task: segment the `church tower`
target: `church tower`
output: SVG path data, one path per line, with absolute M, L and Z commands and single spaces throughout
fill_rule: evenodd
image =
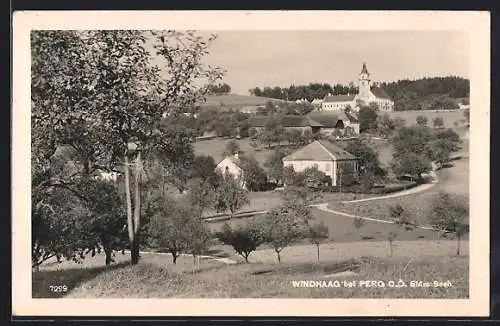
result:
M 360 99 L 366 100 L 369 98 L 370 90 L 370 84 L 371 80 L 370 79 L 370 75 L 368 71 L 365 63 L 363 63 L 362 69 L 359 75 L 359 95 Z

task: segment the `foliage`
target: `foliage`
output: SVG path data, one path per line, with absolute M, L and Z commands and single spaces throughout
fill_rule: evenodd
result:
M 348 85 L 336 84 L 335 85 L 315 83 L 311 83 L 307 85 L 290 85 L 289 87 L 281 88 L 276 86 L 274 87 L 266 87 L 262 88 L 256 87 L 249 90 L 249 93 L 254 96 L 265 97 L 293 101 L 299 100 L 304 98 L 311 102 L 314 99 L 323 99 L 327 94 L 340 95 L 354 94 L 358 92 L 357 87 L 352 84 Z
M 459 238 L 467 231 L 469 210 L 468 205 L 465 199 L 445 192 L 440 192 L 434 199 L 431 204 L 431 208 L 428 220 L 432 227 L 444 234 L 447 232 L 452 232 Z
M 378 133 L 382 136 L 386 138 L 390 137 L 393 133 L 396 127 L 396 125 L 394 122 L 387 113 L 384 113 L 384 114 L 377 117 L 376 126 Z
M 361 106 L 360 111 L 359 109 L 359 114 L 360 132 L 365 132 L 371 130 L 375 130 L 377 125 L 376 125 L 378 114 L 377 116 L 377 112 L 374 107 L 368 106 Z
M 230 140 L 226 143 L 225 150 L 223 154 L 225 156 L 230 156 L 236 154 L 240 152 L 240 147 L 239 142 L 233 139 L 231 140 Z
M 258 161 L 252 156 L 250 157 L 246 157 L 242 158 L 241 162 L 241 166 L 243 173 L 243 180 L 247 189 L 251 191 L 260 191 L 264 190 L 267 184 L 267 175 L 264 169 L 260 165 Z
M 444 126 L 444 121 L 443 117 L 439 116 L 436 116 L 433 120 L 433 127 L 436 128 L 443 128 Z
M 248 193 L 249 192 L 242 187 L 243 182 L 242 182 L 241 178 L 237 178 L 229 172 L 225 172 L 224 175 L 219 175 L 219 183 L 216 189 L 215 209 L 219 212 L 224 212 L 228 210 L 232 216 L 239 208 L 240 208 L 249 203 Z
M 416 121 L 417 125 L 423 126 L 427 126 L 428 121 L 427 117 L 422 115 L 418 115 L 416 118 Z
M 389 213 L 390 217 L 394 222 L 396 224 L 400 226 L 406 228 L 404 229 L 408 231 L 413 229 L 414 227 L 413 223 L 410 220 L 410 212 L 405 209 L 402 205 L 398 204 L 394 205 L 389 207 Z
M 208 155 L 198 155 L 194 157 L 191 174 L 191 178 L 196 179 L 198 178 L 204 181 L 207 181 L 215 185 L 214 181 L 215 181 L 217 176 L 215 171 L 216 167 L 216 164 L 212 156 Z
M 422 180 L 422 174 L 431 171 L 431 164 L 429 160 L 424 153 L 417 153 L 405 152 L 405 153 L 397 157 L 397 159 L 392 161 L 391 167 L 395 174 L 399 176 L 403 176 L 408 175 L 418 180 Z
M 304 169 L 302 172 L 298 173 L 302 175 L 302 177 L 300 177 L 303 181 L 304 186 L 310 189 L 317 190 L 318 190 L 323 186 L 328 183 L 331 183 L 329 182 L 329 178 L 324 172 L 317 170 L 319 169 L 315 166 Z
M 208 230 L 196 213 L 190 206 L 182 202 L 177 202 L 171 199 L 157 198 L 157 203 L 156 210 L 153 216 L 149 232 L 156 246 L 160 249 L 165 250 L 172 254 L 173 263 L 175 264 L 181 253 L 196 253 L 201 252 L 209 237 Z
M 368 145 L 360 139 L 356 139 L 356 140 L 348 142 L 345 150 L 358 158 L 358 162 L 360 170 L 374 176 L 382 176 L 385 174 L 383 170 L 380 166 L 378 155 L 372 147 Z
M 308 238 L 310 242 L 316 245 L 317 249 L 317 257 L 318 263 L 320 260 L 320 249 L 319 247 L 322 242 L 326 239 L 328 239 L 329 234 L 329 230 L 327 226 L 325 225 L 323 221 L 319 222 L 321 223 L 314 224 L 309 226 L 308 231 Z
M 190 204 L 193 209 L 198 217 L 202 217 L 204 211 L 214 206 L 216 199 L 216 187 L 215 185 L 200 178 L 192 179 L 189 184 L 189 189 L 187 197 Z
M 285 133 L 285 138 L 289 143 L 290 144 L 297 145 L 302 143 L 302 133 L 300 130 L 296 129 L 290 129 L 292 130 L 287 130 Z
M 305 236 L 304 227 L 301 220 L 297 215 L 297 212 L 291 207 L 282 206 L 272 210 L 266 214 L 263 220 L 262 230 L 264 231 L 264 242 L 271 246 L 273 248 L 277 255 L 278 262 L 281 262 L 281 258 L 280 254 L 283 249 L 299 239 Z
M 284 178 L 284 165 L 282 159 L 286 156 L 286 152 L 280 149 L 277 149 L 272 153 L 268 157 L 264 164 L 265 167 L 268 168 L 268 174 L 271 179 L 275 180 L 277 184 L 281 184 Z
M 231 88 L 229 84 L 225 83 L 221 83 L 217 84 L 211 85 L 210 86 L 208 90 L 208 93 L 212 95 L 219 95 L 228 94 L 231 92 Z
M 248 264 L 248 256 L 259 247 L 263 242 L 262 230 L 260 229 L 258 224 L 254 221 L 250 221 L 250 222 L 244 225 L 239 225 L 233 230 L 230 225 L 226 223 L 222 228 L 222 231 L 217 234 L 218 239 L 223 243 L 232 246 L 236 253 L 243 257 Z

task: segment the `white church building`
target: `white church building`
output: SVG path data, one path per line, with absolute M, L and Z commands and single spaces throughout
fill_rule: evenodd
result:
M 358 111 L 360 105 L 368 105 L 371 103 L 376 103 L 380 111 L 389 112 L 394 111 L 394 103 L 383 89 L 379 87 L 370 79 L 370 74 L 368 71 L 365 63 L 363 63 L 362 69 L 359 75 L 358 84 L 359 91 L 358 94 L 340 95 L 332 95 L 330 94 L 325 97 L 321 103 L 321 111 L 342 111 L 349 107 L 355 111 Z

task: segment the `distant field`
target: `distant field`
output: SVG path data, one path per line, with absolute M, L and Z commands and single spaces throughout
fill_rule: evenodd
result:
M 285 102 L 285 101 L 277 99 L 262 97 L 250 96 L 244 95 L 228 94 L 226 95 L 211 95 L 206 97 L 206 102 L 199 105 L 203 108 L 221 108 L 225 107 L 230 108 L 237 109 L 245 107 L 260 106 L 264 106 L 268 101 L 275 102 Z
M 399 117 L 405 119 L 408 125 L 415 124 L 416 122 L 416 117 L 420 115 L 427 117 L 428 121 L 428 126 L 433 127 L 433 119 L 438 116 L 443 117 L 444 123 L 444 128 L 454 128 L 455 121 L 458 121 L 462 126 L 462 120 L 465 119 L 463 110 L 456 110 L 454 111 L 437 111 L 439 112 L 431 111 L 400 111 L 392 112 L 388 113 L 392 119 Z

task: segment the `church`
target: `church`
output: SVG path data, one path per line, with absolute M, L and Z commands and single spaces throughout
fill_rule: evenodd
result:
M 371 103 L 376 103 L 380 111 L 386 112 L 390 112 L 394 111 L 394 103 L 383 89 L 381 88 L 370 79 L 370 74 L 368 71 L 365 63 L 363 63 L 362 69 L 359 75 L 358 84 L 359 91 L 358 94 L 338 95 L 332 95 L 330 94 L 325 97 L 321 103 L 321 111 L 342 111 L 349 107 L 355 111 L 359 111 L 360 105 L 368 105 Z

